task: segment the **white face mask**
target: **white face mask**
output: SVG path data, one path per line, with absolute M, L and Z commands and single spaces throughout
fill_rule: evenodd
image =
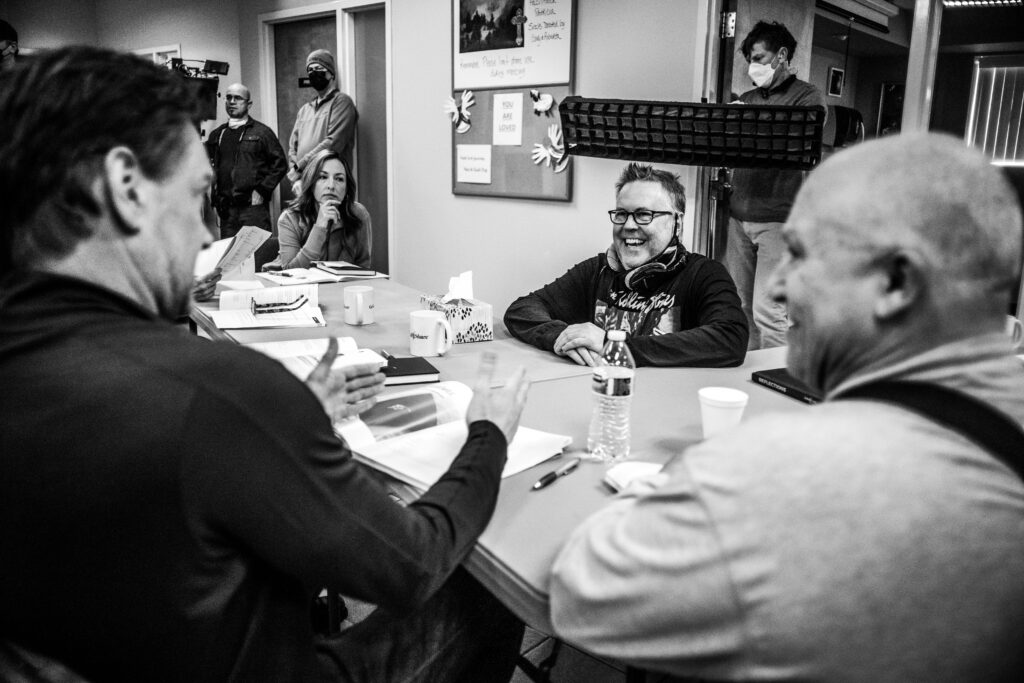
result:
M 755 85 L 760 88 L 766 88 L 770 86 L 777 70 L 781 67 L 783 60 L 782 56 L 777 55 L 770 61 L 774 62 L 779 59 L 774 68 L 770 64 L 750 63 L 748 67 L 748 74 Z
M 756 87 L 763 88 L 767 87 L 772 81 L 776 70 L 769 65 L 755 63 L 751 63 L 748 67 L 748 74 Z

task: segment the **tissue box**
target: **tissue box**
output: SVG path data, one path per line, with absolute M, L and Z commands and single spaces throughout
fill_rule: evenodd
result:
M 493 310 L 490 304 L 474 299 L 459 299 L 444 304 L 442 295 L 421 295 L 421 301 L 429 310 L 436 310 L 444 312 L 453 330 L 455 336 L 454 343 L 464 343 L 493 340 Z

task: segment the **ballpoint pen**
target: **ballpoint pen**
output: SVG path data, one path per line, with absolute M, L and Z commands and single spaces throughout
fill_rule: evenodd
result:
M 576 457 L 569 461 L 560 467 L 553 471 L 549 472 L 541 477 L 532 487 L 534 491 L 542 489 L 548 486 L 559 478 L 568 474 L 575 470 L 581 462 L 580 458 Z

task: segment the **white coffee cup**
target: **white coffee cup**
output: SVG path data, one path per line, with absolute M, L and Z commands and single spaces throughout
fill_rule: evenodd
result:
M 453 331 L 444 313 L 440 311 L 426 310 L 418 310 L 410 313 L 410 353 L 416 356 L 429 357 L 442 355 L 453 346 L 454 339 Z
M 344 323 L 351 325 L 365 325 L 374 323 L 374 292 L 371 286 L 358 285 L 345 287 L 343 292 L 344 300 Z
M 1007 336 L 1009 337 L 1014 348 L 1019 348 L 1024 340 L 1024 325 L 1020 320 L 1013 316 L 1007 314 L 1005 329 Z
M 727 430 L 739 424 L 741 418 L 749 398 L 748 394 L 740 390 L 723 387 L 706 387 L 697 391 L 701 407 L 702 424 L 704 438 L 708 438 L 716 434 Z

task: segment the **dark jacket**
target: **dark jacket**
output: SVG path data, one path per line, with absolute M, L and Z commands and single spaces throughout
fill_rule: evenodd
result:
M 466 442 L 446 475 L 408 508 L 394 504 L 383 487 L 354 460 L 312 392 L 274 360 L 233 344 L 215 343 L 184 333 L 119 295 L 87 282 L 17 271 L 0 288 L 0 529 L 0 635 L 62 662 L 91 681 L 276 681 L 320 681 L 309 610 L 311 597 L 326 585 L 394 613 L 422 606 L 467 555 L 492 514 L 507 450 L 503 433 L 488 421 L 473 422 Z
M 267 201 L 287 171 L 287 163 L 284 151 L 277 137 L 270 128 L 250 117 L 245 125 L 231 171 L 232 188 L 217 188 L 216 181 L 218 170 L 218 151 L 221 137 L 228 128 L 227 124 L 221 125 L 210 134 L 205 144 L 215 178 L 212 197 L 216 206 L 219 198 L 228 197 L 232 206 L 250 206 L 252 191 L 256 191 Z
M 636 310 L 628 315 L 626 325 L 618 314 L 609 312 L 614 274 L 608 266 L 605 253 L 581 262 L 553 282 L 513 302 L 505 313 L 504 324 L 515 338 L 550 352 L 559 334 L 570 324 L 592 322 L 605 329 L 632 329 L 627 342 L 638 366 L 657 366 L 723 367 L 740 365 L 745 357 L 748 338 L 747 325 L 733 281 L 723 266 L 698 254 L 691 253 L 677 274 L 648 295 L 634 295 L 618 303 Z

